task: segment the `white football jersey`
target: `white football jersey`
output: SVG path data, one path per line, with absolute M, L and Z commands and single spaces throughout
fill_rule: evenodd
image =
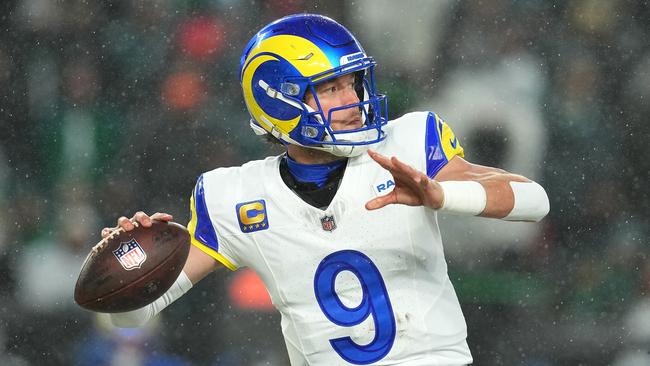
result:
M 199 179 L 191 199 L 192 219 L 188 227 L 195 245 L 233 270 L 244 266 L 252 268 L 264 282 L 274 304 L 282 316 L 282 328 L 292 365 L 463 365 L 473 362 L 466 341 L 466 325 L 455 292 L 449 279 L 435 211 L 428 208 L 392 205 L 370 212 L 363 207 L 367 201 L 392 189 L 395 179 L 366 154 L 349 160 L 337 193 L 327 209 L 322 210 L 305 203 L 283 181 L 279 172 L 280 156 L 247 163 L 240 167 L 221 168 L 205 173 Z M 433 113 L 419 112 L 408 114 L 386 125 L 387 138 L 374 149 L 387 156 L 394 156 L 433 177 L 454 155 L 463 156 L 463 151 L 450 128 Z

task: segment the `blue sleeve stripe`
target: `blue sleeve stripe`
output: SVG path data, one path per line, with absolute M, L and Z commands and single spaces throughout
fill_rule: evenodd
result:
M 216 233 L 212 224 L 209 216 L 205 199 L 203 184 L 203 174 L 198 179 L 194 192 L 195 210 L 194 214 L 196 215 L 196 227 L 194 233 L 194 237 L 202 243 L 218 252 L 219 247 Z
M 440 141 L 440 137 L 442 130 L 442 121 L 439 120 L 434 113 L 429 112 L 426 123 L 425 145 L 426 163 L 426 168 L 428 177 L 432 178 L 446 165 L 448 161 L 445 155 Z

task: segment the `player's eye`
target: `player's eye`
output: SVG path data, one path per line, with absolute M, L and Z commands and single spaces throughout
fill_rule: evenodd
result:
M 319 94 L 328 95 L 336 92 L 338 90 L 337 89 L 336 85 L 332 83 L 328 83 L 318 87 L 317 92 Z

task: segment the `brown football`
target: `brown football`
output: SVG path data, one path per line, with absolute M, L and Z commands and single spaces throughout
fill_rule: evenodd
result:
M 74 299 L 77 304 L 88 310 L 110 313 L 130 311 L 140 308 L 154 301 L 168 290 L 177 278 L 186 261 L 190 246 L 190 236 L 187 230 L 179 224 L 154 220 L 150 228 L 139 226 L 127 232 L 120 228 L 94 246 L 82 266 L 75 288 Z

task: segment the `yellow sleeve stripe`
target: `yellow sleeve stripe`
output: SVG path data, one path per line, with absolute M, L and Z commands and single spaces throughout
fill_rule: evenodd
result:
M 449 126 L 436 115 L 436 119 L 438 120 L 441 127 L 440 140 L 447 161 L 451 160 L 455 155 L 459 155 L 460 157 L 464 157 L 464 150 L 460 143 L 453 132 Z
M 198 248 L 215 259 L 221 263 L 229 269 L 233 271 L 237 271 L 237 267 L 226 258 L 226 257 L 203 244 L 194 237 L 194 235 L 191 235 L 191 243 Z
M 190 221 L 187 226 L 188 230 L 190 233 L 192 240 L 194 240 L 197 223 L 197 217 L 195 204 L 194 193 L 193 191 L 192 194 L 190 198 L 190 205 L 191 217 Z

